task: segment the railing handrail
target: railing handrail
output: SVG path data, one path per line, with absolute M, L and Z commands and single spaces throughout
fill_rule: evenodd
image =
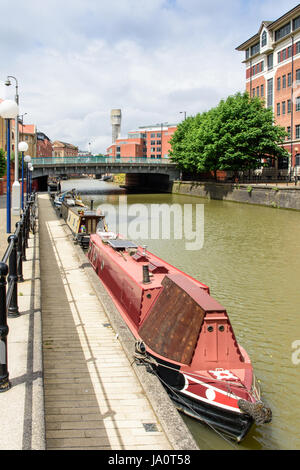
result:
M 130 156 L 117 158 L 119 157 L 104 156 L 88 156 L 90 157 L 82 156 L 68 156 L 64 157 L 32 157 L 32 163 L 35 168 L 36 165 L 69 164 L 77 163 L 84 164 L 96 164 L 94 163 L 113 164 L 139 164 L 162 165 L 176 165 L 168 158 L 146 158 Z
M 7 336 L 9 330 L 7 324 L 7 317 L 17 317 L 20 315 L 18 307 L 18 283 L 24 281 L 23 274 L 23 260 L 26 260 L 26 249 L 28 246 L 28 242 L 30 227 L 30 217 L 35 200 L 35 192 L 28 199 L 24 210 L 20 219 L 16 224 L 15 232 L 8 237 L 8 246 L 0 262 L 0 327 L 1 355 L 2 359 L 0 363 L 0 392 L 4 392 L 10 389 L 10 385 L 7 361 Z

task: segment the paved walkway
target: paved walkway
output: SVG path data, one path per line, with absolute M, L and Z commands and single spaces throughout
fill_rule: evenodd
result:
M 172 447 L 159 422 L 117 338 L 85 272 L 80 263 L 75 248 L 66 232 L 63 221 L 58 219 L 46 194 L 39 196 L 39 207 L 41 274 L 44 384 L 46 435 L 46 449 L 153 449 L 171 449 Z
M 23 263 L 23 270 L 24 282 L 18 283 L 18 304 L 20 316 L 13 318 L 8 318 L 9 333 L 7 339 L 9 379 L 12 387 L 7 391 L 0 394 L 1 425 L 0 430 L 0 450 L 43 450 L 45 446 L 44 411 L 42 368 L 41 333 L 40 290 L 39 256 L 38 233 L 35 237 L 30 233 L 26 255 L 26 259 Z M 0 257 L 1 259 L 7 247 L 6 220 L 6 209 L 2 207 L 0 211 L 1 220 L 0 227 Z M 19 217 L 14 216 L 12 220 L 17 221 Z M 16 229 L 13 223 L 12 230 Z

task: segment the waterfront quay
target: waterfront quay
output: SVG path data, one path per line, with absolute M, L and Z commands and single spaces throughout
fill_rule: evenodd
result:
M 137 366 L 134 361 L 134 339 L 117 313 L 112 302 L 79 246 L 74 245 L 69 229 L 53 208 L 48 194 L 39 194 L 37 229 L 35 234 L 30 234 L 26 256 L 27 261 L 23 263 L 24 282 L 18 284 L 19 316 L 9 320 L 8 349 L 8 366 L 11 388 L 0 395 L 0 405 L 3 413 L 0 435 L 0 449 L 34 450 L 147 450 L 169 450 L 173 449 L 194 450 L 198 448 L 185 424 L 156 377 L 146 371 L 144 366 Z

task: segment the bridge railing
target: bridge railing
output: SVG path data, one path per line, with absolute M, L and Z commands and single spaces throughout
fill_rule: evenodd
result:
M 8 237 L 8 245 L 6 250 L 0 263 L 0 359 L 0 392 L 6 392 L 10 387 L 7 359 L 7 337 L 9 330 L 7 323 L 7 317 L 17 317 L 20 315 L 18 305 L 18 283 L 24 282 L 23 273 L 23 261 L 26 261 L 26 248 L 28 248 L 29 231 L 34 232 L 34 222 L 31 217 L 35 212 L 35 194 L 32 194 L 27 203 L 21 218 L 17 223 L 15 232 Z
M 93 164 L 152 164 L 156 165 L 165 164 L 172 164 L 172 161 L 168 158 L 154 158 L 126 157 L 119 157 L 87 156 L 73 156 L 69 157 L 40 157 L 32 158 L 32 162 L 33 166 L 40 165 L 40 166 L 47 165 L 57 165 L 88 164 L 92 165 Z

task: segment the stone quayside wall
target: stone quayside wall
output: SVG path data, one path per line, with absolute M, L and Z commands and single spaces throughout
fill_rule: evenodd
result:
M 257 186 L 249 184 L 216 183 L 211 182 L 174 181 L 171 191 L 172 193 L 202 197 L 210 199 L 222 200 L 267 206 L 277 208 L 300 210 L 300 186 L 286 186 L 282 187 L 270 184 Z

